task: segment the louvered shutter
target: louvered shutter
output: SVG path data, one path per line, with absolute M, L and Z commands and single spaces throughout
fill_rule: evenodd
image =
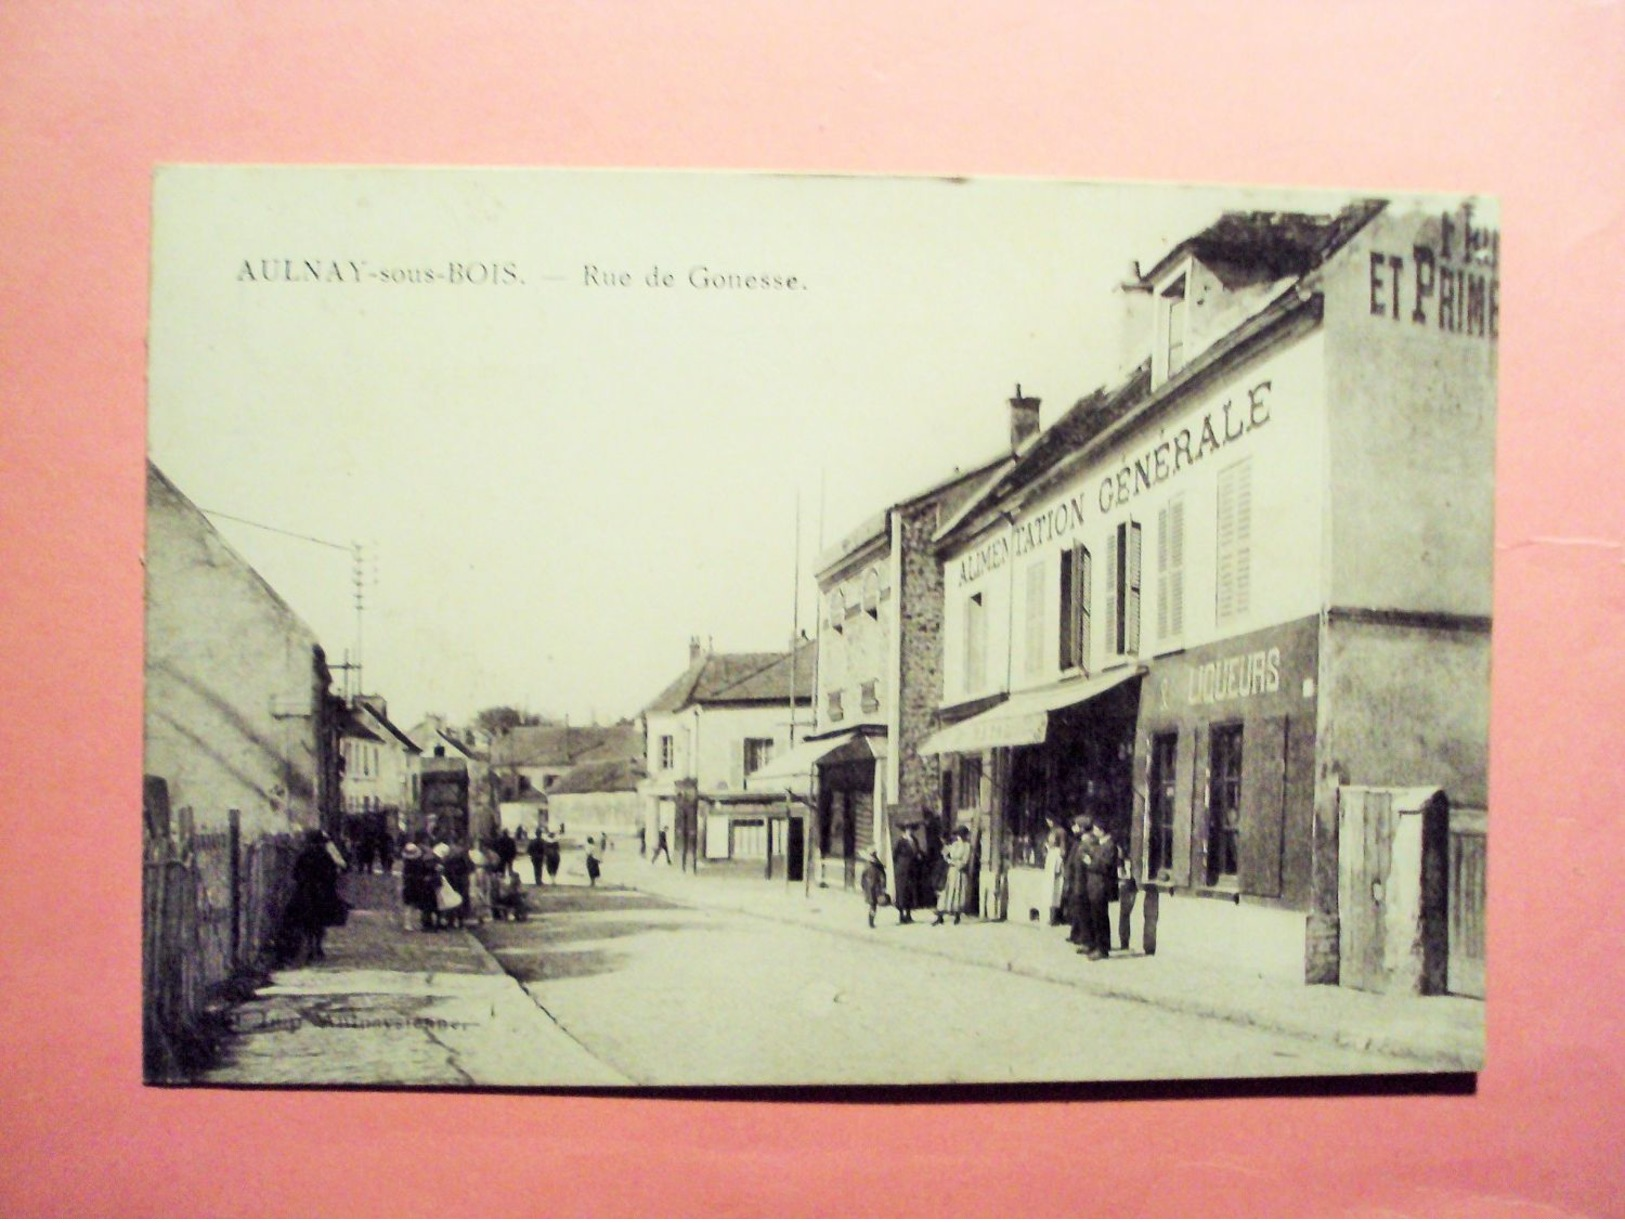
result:
M 1159 509 L 1157 517 L 1157 590 L 1156 597 L 1157 619 L 1157 635 L 1159 640 L 1166 640 L 1170 635 L 1170 553 L 1169 536 L 1171 505 Z
M 1247 612 L 1250 605 L 1250 552 L 1251 498 L 1250 460 L 1244 460 L 1235 466 L 1235 484 L 1233 492 L 1233 512 L 1235 532 L 1234 550 L 1235 554 L 1234 569 L 1235 613 Z
M 1124 650 L 1128 654 L 1138 654 L 1140 647 L 1141 592 L 1142 574 L 1142 530 L 1140 522 L 1129 522 L 1125 535 L 1127 545 Z
M 1122 650 L 1122 621 L 1119 592 L 1120 552 L 1121 526 L 1117 526 L 1108 535 L 1108 548 L 1106 560 L 1106 589 L 1105 608 L 1108 617 L 1106 636 L 1108 654 L 1120 654 Z
M 1075 629 L 1076 605 L 1074 599 L 1074 571 L 1076 559 L 1073 550 L 1065 550 L 1060 556 L 1059 666 L 1064 670 L 1080 665 Z
M 1088 548 L 1080 547 L 1075 552 L 1074 576 L 1076 587 L 1074 594 L 1074 605 L 1077 609 L 1076 648 L 1078 665 L 1087 673 L 1091 665 L 1092 599 L 1092 558 Z
M 1169 560 L 1167 581 L 1168 635 L 1177 639 L 1183 632 L 1183 619 L 1185 504 L 1183 496 L 1174 499 L 1168 508 L 1169 522 L 1168 540 Z
M 1026 578 L 1025 612 L 1026 616 L 1025 671 L 1029 677 L 1037 676 L 1042 670 L 1044 661 L 1043 640 L 1044 621 L 1045 563 L 1040 559 L 1028 568 Z M 1065 554 L 1063 553 L 1063 570 L 1065 563 Z

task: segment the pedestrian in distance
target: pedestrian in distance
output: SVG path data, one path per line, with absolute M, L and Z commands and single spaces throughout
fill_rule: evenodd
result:
M 285 914 L 285 926 L 304 963 L 325 960 L 324 940 L 326 927 L 343 923 L 348 909 L 338 892 L 339 867 L 328 850 L 328 837 L 319 830 L 313 829 L 306 833 L 306 841 L 292 867 L 293 890 Z
M 426 931 L 434 929 L 436 918 L 435 885 L 437 881 L 434 859 L 416 842 L 409 842 L 402 848 L 402 902 L 403 930 L 412 931 L 415 913 L 418 930 Z
M 640 858 L 647 857 L 647 830 L 646 826 L 640 824 L 638 830 L 639 852 Z
M 871 929 L 875 927 L 877 910 L 889 904 L 890 899 L 886 892 L 886 870 L 877 852 L 871 849 L 865 862 L 861 878 L 861 886 L 868 908 L 868 924 Z
M 544 863 L 549 884 L 556 884 L 561 858 L 561 850 L 559 834 L 548 827 L 543 835 Z
M 543 865 L 545 854 L 545 846 L 539 830 L 537 836 L 529 840 L 527 847 L 527 852 L 532 865 L 534 883 L 539 886 L 543 883 Z
M 496 919 L 517 922 L 527 921 L 528 911 L 518 870 L 511 868 L 500 874 L 494 886 L 493 901 L 493 914 Z
M 468 917 L 476 925 L 486 924 L 492 919 L 493 872 L 497 857 L 493 850 L 474 843 L 467 851 L 469 867 L 468 906 Z
M 499 872 L 504 873 L 511 869 L 518 855 L 518 845 L 512 834 L 504 828 L 497 837 L 494 844 L 496 863 Z
M 899 915 L 898 924 L 913 924 L 913 909 L 919 908 L 921 867 L 920 844 L 916 836 L 919 825 L 917 821 L 904 825 L 901 835 L 894 845 L 893 860 L 895 875 L 894 891 L 895 903 Z
M 961 825 L 956 829 L 952 839 L 942 852 L 945 871 L 942 884 L 937 893 L 935 926 L 943 925 L 947 916 L 952 915 L 955 926 L 959 924 L 966 904 L 971 847 L 969 827 Z
M 586 873 L 589 880 L 589 887 L 595 887 L 600 875 L 600 860 L 601 850 L 595 843 L 594 838 L 590 837 L 586 840 L 584 852 Z
M 658 830 L 656 847 L 650 859 L 651 864 L 663 855 L 668 865 L 671 865 L 671 858 L 668 834 L 668 830 L 663 827 Z

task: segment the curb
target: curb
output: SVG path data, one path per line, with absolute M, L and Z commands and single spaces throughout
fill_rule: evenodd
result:
M 1152 1006 L 1162 1010 L 1305 1039 L 1326 1040 L 1349 1049 L 1438 1064 L 1429 1066 L 1425 1073 L 1476 1073 L 1482 1064 L 1456 1050 L 1340 1027 L 1330 1028 L 1265 1015 L 1192 997 L 1164 995 L 1126 985 L 1060 974 L 1045 967 L 975 955 L 956 954 L 945 949 L 898 943 L 897 949 L 910 953 L 1001 971 L 1072 988 L 1097 997 Z M 866 933 L 828 926 L 791 914 L 777 914 L 726 903 L 715 903 L 715 907 L 741 915 L 805 928 L 873 946 Z M 627 884 L 630 890 L 687 902 L 686 898 L 636 884 Z

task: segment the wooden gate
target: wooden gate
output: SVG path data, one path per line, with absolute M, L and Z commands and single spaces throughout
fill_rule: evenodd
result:
M 1449 934 L 1448 987 L 1449 993 L 1481 998 L 1485 996 L 1484 968 L 1485 954 L 1486 812 L 1463 809 L 1450 814 L 1448 914 Z
M 1348 786 L 1339 789 L 1339 978 L 1342 985 L 1371 991 L 1422 994 L 1440 993 L 1446 989 L 1448 949 L 1447 882 L 1448 803 L 1442 791 L 1432 787 L 1387 788 Z

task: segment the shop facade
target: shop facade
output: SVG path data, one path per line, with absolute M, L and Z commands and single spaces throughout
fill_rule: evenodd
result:
M 1443 216 L 1360 204 L 1328 217 L 1230 216 L 1174 250 L 1136 285 L 1149 358 L 1112 393 L 1097 393 L 1051 427 L 1065 445 L 1035 448 L 993 491 L 943 526 L 936 540 L 944 577 L 942 728 L 922 748 L 937 760 L 944 811 L 976 833 L 980 905 L 986 917 L 1046 921 L 1045 835 L 1087 805 L 1122 846 L 1145 900 L 1135 914 L 1134 939 L 1293 981 L 1337 980 L 1338 796 L 1340 786 L 1438 786 L 1467 808 L 1484 805 L 1494 373 L 1490 316 L 1494 244 L 1467 207 Z M 1439 316 L 1438 287 L 1453 238 L 1455 312 Z M 1480 302 L 1467 324 L 1467 292 Z

